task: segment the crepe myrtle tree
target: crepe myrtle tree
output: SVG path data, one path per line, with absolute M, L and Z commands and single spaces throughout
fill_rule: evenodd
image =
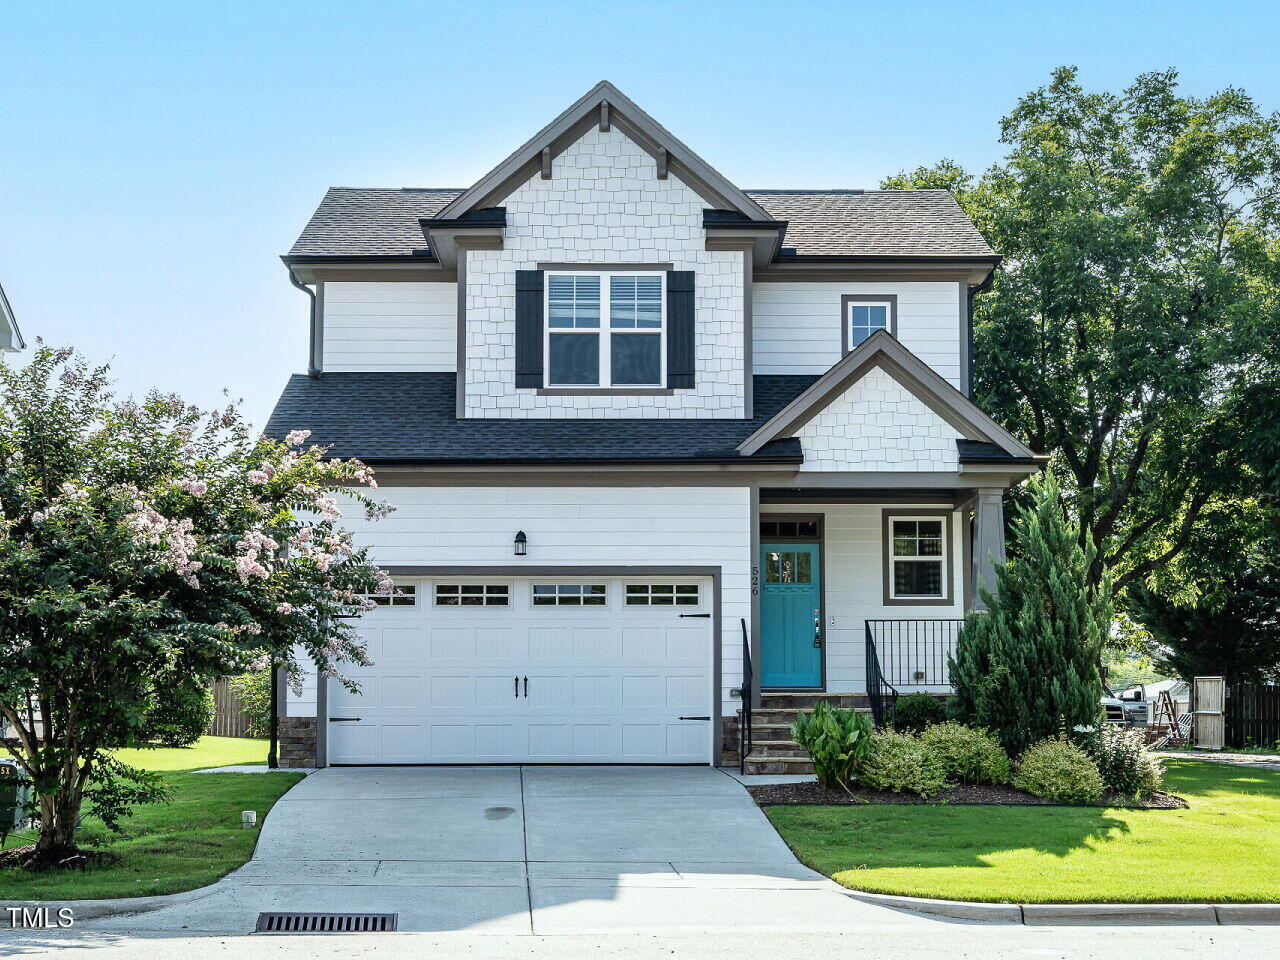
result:
M 5 743 L 32 782 L 41 828 L 27 865 L 41 866 L 74 860 L 78 820 L 89 812 L 113 829 L 135 804 L 164 798 L 159 779 L 113 758 L 116 748 L 145 745 L 148 707 L 164 691 L 162 677 L 205 679 L 279 664 L 298 687 L 304 662 L 356 689 L 340 671 L 345 663 L 367 664 L 366 653 L 349 617 L 372 607 L 369 594 L 394 588 L 341 526 L 340 496 L 373 519 L 390 511 L 365 491 L 376 487 L 371 470 L 356 460 L 326 459 L 324 448 L 305 445 L 310 433 L 296 430 L 283 442 L 253 435 L 235 406 L 205 413 L 173 396 L 152 393 L 140 402 L 113 399 L 105 367 L 93 368 L 72 351 L 40 346 L 27 367 L 0 366 L 0 712 L 9 727 Z

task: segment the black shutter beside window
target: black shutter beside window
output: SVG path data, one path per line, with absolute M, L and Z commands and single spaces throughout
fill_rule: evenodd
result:
M 516 275 L 516 331 L 515 354 L 515 387 L 543 387 L 544 379 L 543 355 L 544 307 L 544 272 L 539 270 L 517 270 Z
M 694 387 L 695 316 L 694 297 L 694 271 L 668 271 L 667 279 L 667 386 L 674 389 Z

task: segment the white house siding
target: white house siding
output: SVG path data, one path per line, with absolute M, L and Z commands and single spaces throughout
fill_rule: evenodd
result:
M 909 514 L 913 509 L 932 510 L 949 508 L 949 503 L 911 505 L 893 504 L 761 504 L 761 514 L 790 514 L 823 515 L 824 611 L 826 622 L 826 664 L 828 692 L 866 693 L 865 621 L 869 619 L 943 619 L 963 617 L 963 552 L 961 513 L 953 510 L 949 527 L 953 582 L 952 595 L 957 602 L 948 606 L 886 606 L 883 602 L 883 510 Z
M 348 510 L 348 522 L 359 544 L 370 546 L 374 561 L 387 566 L 528 567 L 532 570 L 548 566 L 688 566 L 721 568 L 723 660 L 720 696 L 727 716 L 738 708 L 727 692 L 741 681 L 741 618 L 750 619 L 750 497 L 748 488 L 706 487 L 548 488 L 384 487 L 377 495 L 398 507 L 387 519 L 364 521 L 362 511 Z M 314 716 L 314 691 L 310 688 L 299 701 L 290 695 L 290 715 Z M 513 538 L 518 529 L 529 537 L 526 557 L 513 557 Z
M 553 162 L 553 178 L 544 181 L 538 173 L 504 200 L 507 222 L 503 250 L 466 253 L 466 417 L 572 417 L 576 418 L 641 417 L 737 418 L 744 416 L 744 350 L 743 253 L 706 251 L 702 215 L 707 203 L 673 174 L 659 181 L 655 161 L 614 127 L 606 133 L 594 127 Z M 515 271 L 536 268 L 537 263 L 671 263 L 676 270 L 695 270 L 696 388 L 657 396 L 549 396 L 514 387 Z
M 753 285 L 753 362 L 755 374 L 823 374 L 842 357 L 842 295 L 891 295 L 897 297 L 898 340 L 953 385 L 960 388 L 960 353 L 961 337 L 959 285 L 954 282 L 760 282 Z
M 833 401 L 797 432 L 804 452 L 802 471 L 955 471 L 959 468 L 956 441 L 961 435 L 937 414 L 881 368 L 874 367 L 838 398 Z
M 456 370 L 457 344 L 457 288 L 455 283 L 435 282 L 328 282 L 324 283 L 323 369 L 334 372 L 403 371 L 449 372 Z

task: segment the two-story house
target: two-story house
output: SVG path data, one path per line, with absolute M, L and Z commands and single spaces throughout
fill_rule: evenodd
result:
M 348 521 L 402 589 L 361 620 L 374 666 L 354 671 L 361 693 L 313 679 L 286 707 L 287 755 L 328 764 L 483 763 L 719 763 L 737 749 L 737 717 L 744 703 L 757 707 L 755 743 L 785 757 L 782 713 L 821 695 L 860 705 L 888 690 L 942 688 L 955 625 L 1003 555 L 1002 492 L 1038 468 L 1032 452 L 971 402 L 971 297 L 987 283 L 999 259 L 947 191 L 740 190 L 612 86 L 601 82 L 471 187 L 463 189 L 331 189 L 285 259 L 292 281 L 312 298 L 309 370 L 290 379 L 267 427 L 272 436 L 303 428 L 335 455 L 368 462 L 396 513 L 375 523 Z

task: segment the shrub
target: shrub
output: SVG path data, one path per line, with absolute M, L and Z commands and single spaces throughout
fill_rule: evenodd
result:
M 1012 782 L 1015 787 L 1037 796 L 1058 802 L 1093 805 L 1101 800 L 1103 785 L 1100 773 L 1093 761 L 1082 749 L 1063 737 L 1041 740 L 1028 748 L 1018 761 Z
M 229 678 L 229 685 L 239 698 L 249 722 L 249 732 L 253 737 L 267 737 L 269 729 L 271 702 L 271 671 L 268 669 Z
M 869 718 L 853 709 L 835 708 L 824 701 L 819 701 L 813 711 L 799 714 L 791 729 L 792 739 L 807 751 L 813 763 L 818 781 L 828 789 L 845 788 L 855 779 L 857 763 L 866 755 L 873 726 Z
M 893 707 L 890 721 L 893 728 L 901 732 L 919 733 L 929 726 L 943 721 L 945 717 L 945 706 L 943 700 L 926 693 L 911 693 L 898 698 Z
M 950 781 L 968 784 L 1005 784 L 1009 781 L 1011 764 L 1007 755 L 995 737 L 988 732 L 949 722 L 930 726 L 921 735 L 921 741 L 943 766 Z
M 1050 472 L 1032 480 L 1033 504 L 1020 509 L 1012 530 L 1010 561 L 996 568 L 995 596 L 982 584 L 979 591 L 990 612 L 971 611 L 960 631 L 955 652 L 948 660 L 961 721 L 992 731 L 1012 756 L 1038 741 L 1054 736 L 1058 730 L 1093 725 L 1098 721 L 1102 688 L 1098 668 L 1099 651 L 1113 619 L 1108 580 L 1095 589 L 1088 587 L 1088 572 L 1096 552 L 1086 536 L 1083 547 L 1078 527 L 1064 518 L 1059 490 Z
M 1084 739 L 1084 746 L 1097 766 L 1105 791 L 1129 797 L 1146 798 L 1158 791 L 1163 782 L 1163 768 L 1160 760 L 1147 749 L 1141 732 L 1105 725 Z
M 946 786 L 947 776 L 944 766 L 917 736 L 893 731 L 873 733 L 867 754 L 858 766 L 857 773 L 862 784 L 870 788 L 898 793 L 911 792 L 927 798 L 937 794 Z
M 184 679 L 156 683 L 143 732 L 145 742 L 158 744 L 165 747 L 188 747 L 205 734 L 214 716 L 214 705 L 211 691 L 202 680 L 196 678 Z

